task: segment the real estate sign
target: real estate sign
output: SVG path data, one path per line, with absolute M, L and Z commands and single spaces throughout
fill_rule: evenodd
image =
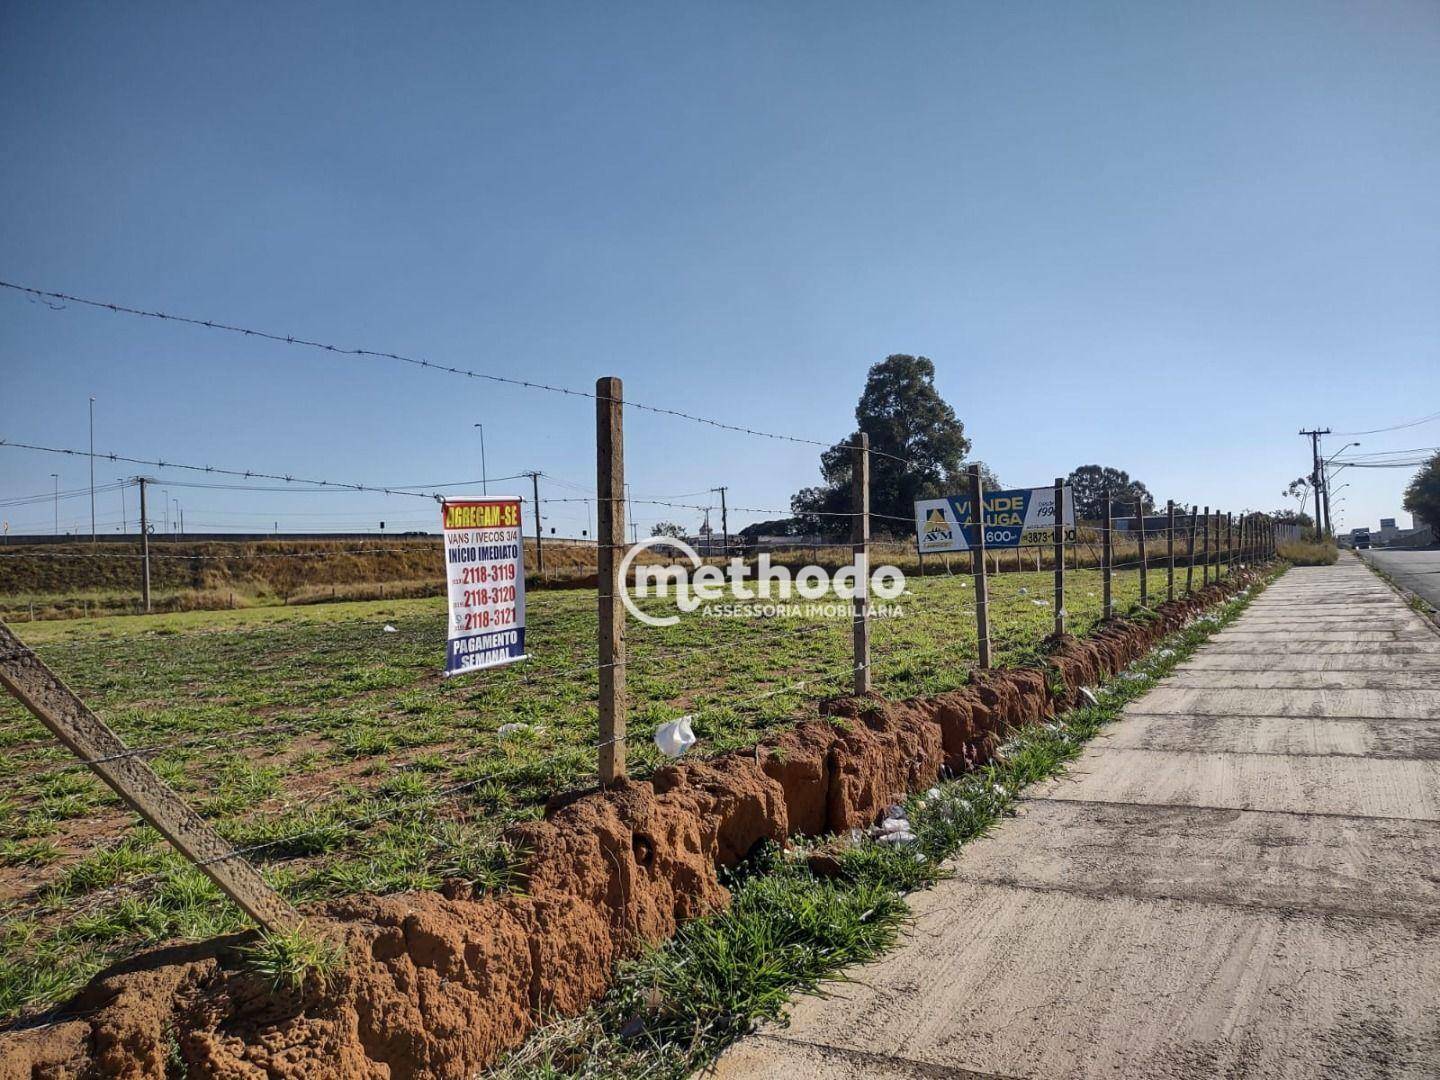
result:
M 1054 486 L 1036 488 L 984 492 L 983 522 L 986 548 L 996 548 L 1053 544 L 1055 519 Z M 971 497 L 967 494 L 938 499 L 915 501 L 915 514 L 919 550 L 923 553 L 936 552 L 967 551 L 978 544 L 977 522 L 972 511 Z M 1075 520 L 1071 489 L 1063 488 L 1063 521 L 1065 542 L 1075 541 Z
M 446 565 L 449 627 L 444 675 L 449 676 L 505 664 L 526 658 L 523 553 L 520 498 L 498 497 L 446 502 L 441 506 Z

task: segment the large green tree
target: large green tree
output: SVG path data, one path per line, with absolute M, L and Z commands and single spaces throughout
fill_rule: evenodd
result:
M 1113 513 L 1117 516 L 1133 516 L 1136 500 L 1140 501 L 1147 513 L 1154 509 L 1155 501 L 1145 484 L 1138 480 L 1132 480 L 1126 470 L 1096 465 L 1083 465 L 1070 472 L 1067 483 L 1071 486 L 1077 520 L 1099 520 L 1104 514 L 1103 497 L 1108 486 L 1114 506 Z
M 792 511 L 810 530 L 840 536 L 849 530 L 847 514 L 853 511 L 851 492 L 853 450 L 851 444 L 855 434 L 867 433 L 870 445 L 870 504 L 873 532 L 905 532 L 916 500 L 961 492 L 971 443 L 952 407 L 941 397 L 934 384 L 934 362 L 922 356 L 894 354 L 872 367 L 855 411 L 857 431 L 821 454 L 822 484 L 803 489 L 792 497 Z M 998 486 L 998 479 L 985 470 L 987 487 Z
M 1403 503 L 1404 508 L 1435 530 L 1440 530 L 1440 453 L 1435 453 L 1412 479 L 1405 492 Z

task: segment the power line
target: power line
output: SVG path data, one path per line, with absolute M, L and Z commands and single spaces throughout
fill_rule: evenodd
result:
M 1440 420 L 1440 411 L 1415 420 L 1379 428 L 1360 431 L 1340 432 L 1334 434 L 1341 437 L 1346 437 L 1360 435 L 1369 435 L 1413 427 Z
M 464 377 L 593 400 L 602 400 L 594 392 L 574 389 L 530 380 L 504 376 L 446 365 L 394 352 L 355 347 L 344 347 L 292 335 L 256 329 L 218 321 L 136 308 L 111 302 L 100 301 L 0 280 L 1 287 L 42 299 L 61 301 L 129 315 L 202 327 L 342 355 L 392 360 L 423 368 Z M 774 440 L 823 447 L 830 446 L 827 442 L 795 435 L 765 431 L 642 402 L 625 400 L 622 406 L 673 417 L 716 428 Z M 869 453 L 909 464 L 908 460 L 873 448 Z
M 324 489 L 343 489 L 389 495 L 403 495 L 434 500 L 440 497 L 437 493 L 427 493 L 393 487 L 311 479 L 282 474 L 274 474 L 256 470 L 238 470 L 207 465 L 203 466 L 160 460 L 141 459 L 124 455 L 97 452 L 93 456 L 114 462 L 151 466 L 162 469 L 170 468 L 211 474 L 282 481 L 288 484 L 302 484 Z M 89 451 L 44 446 L 0 439 L 0 447 L 6 446 L 35 451 L 86 458 L 92 457 Z

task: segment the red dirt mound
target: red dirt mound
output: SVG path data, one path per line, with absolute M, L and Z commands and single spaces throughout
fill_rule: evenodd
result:
M 1044 719 L 1077 703 L 1080 689 L 1117 672 L 1194 614 L 1256 578 L 1253 572 L 1161 608 L 1153 619 L 1108 623 L 1089 638 L 1050 641 L 1049 668 L 977 673 L 970 686 L 932 697 L 890 703 L 876 696 L 829 701 L 825 719 L 805 723 L 749 751 L 660 768 L 652 778 L 554 801 L 544 821 L 516 826 L 508 837 L 527 853 L 520 894 L 477 898 L 458 884 L 441 892 L 353 898 L 316 907 L 307 914 L 342 940 L 348 962 L 328 984 L 279 995 L 236 963 L 234 940 L 157 950 L 101 974 L 66 1010 L 75 1019 L 0 1035 L 0 1080 L 107 1077 L 164 1079 L 178 1060 L 193 1080 L 469 1077 L 521 1042 L 542 1015 L 575 1014 L 604 994 L 616 961 L 641 946 L 666 940 L 681 922 L 729 903 L 716 870 L 742 860 L 759 842 L 868 826 L 893 802 L 939 778 L 986 762 L 1011 727 Z

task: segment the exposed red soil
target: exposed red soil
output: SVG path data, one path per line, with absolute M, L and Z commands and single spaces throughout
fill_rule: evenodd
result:
M 347 963 L 330 984 L 282 995 L 235 964 L 235 939 L 155 951 L 99 975 L 66 1009 L 76 1019 L 0 1035 L 0 1080 L 107 1077 L 164 1079 L 177 1056 L 190 1078 L 247 1079 L 469 1077 L 524 1040 L 540 1016 L 578 1013 L 605 992 L 617 959 L 671 936 L 681 922 L 729 903 L 717 869 L 737 863 L 761 841 L 844 830 L 873 823 L 890 803 L 951 773 L 988 761 L 1009 728 L 1045 719 L 1078 703 L 1080 688 L 1114 674 L 1195 613 L 1257 578 L 1252 571 L 1161 608 L 1153 621 L 1116 620 L 1086 638 L 1051 641 L 1052 669 L 978 673 L 972 685 L 940 695 L 892 703 L 877 696 L 831 700 L 822 719 L 807 722 L 751 750 L 662 768 L 650 779 L 554 800 L 543 821 L 516 826 L 508 835 L 526 854 L 522 892 L 482 898 L 457 885 L 440 892 L 354 898 L 313 907 L 307 914 L 343 940 Z

